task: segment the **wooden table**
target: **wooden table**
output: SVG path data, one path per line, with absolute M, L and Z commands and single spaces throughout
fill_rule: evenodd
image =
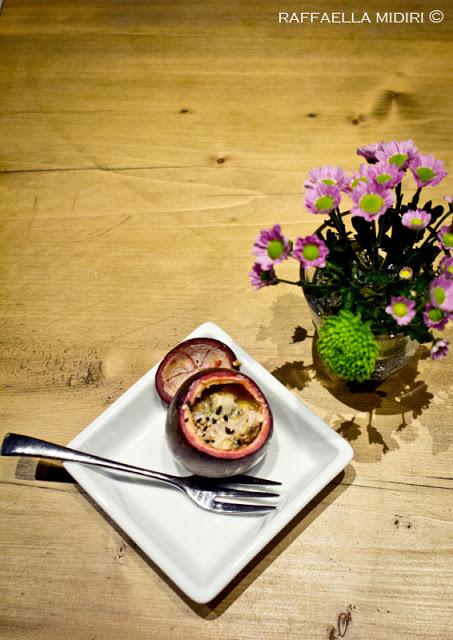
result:
M 301 208 L 302 179 L 310 168 L 326 163 L 357 167 L 356 146 L 379 140 L 413 138 L 422 149 L 444 159 L 452 171 L 449 139 L 452 92 L 451 8 L 445 0 L 418 8 L 426 12 L 424 24 L 278 24 L 278 12 L 288 8 L 278 2 L 167 2 L 5 0 L 0 19 L 1 173 L 1 400 L 2 432 L 15 431 L 67 443 L 192 329 L 208 319 L 218 323 L 321 417 L 351 441 L 355 461 L 210 605 L 191 604 L 61 473 L 18 459 L 1 459 L 1 635 L 5 640 L 150 638 L 158 640 L 352 639 L 453 639 L 452 487 L 452 357 L 437 365 L 422 357 L 375 392 L 354 394 L 328 384 L 314 372 L 312 354 L 311 323 L 300 291 L 283 285 L 255 293 L 248 284 L 251 245 L 259 229 L 280 221 L 289 236 L 305 235 L 314 229 L 313 217 Z M 339 10 L 334 4 L 309 2 L 296 10 Z M 426 14 L 435 7 L 446 12 L 443 23 L 431 24 Z M 453 190 L 452 176 L 432 192 L 438 199 Z M 383 5 L 372 0 L 362 9 L 374 13 Z M 357 3 L 343 2 L 341 11 L 357 11 Z M 402 1 L 395 10 L 413 10 L 412 3 Z

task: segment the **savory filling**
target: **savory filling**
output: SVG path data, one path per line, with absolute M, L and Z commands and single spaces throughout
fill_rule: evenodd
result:
M 204 390 L 201 396 L 191 408 L 193 427 L 196 436 L 205 444 L 219 450 L 238 450 L 244 448 L 254 441 L 260 431 L 263 421 L 263 416 L 258 402 L 247 391 L 241 384 L 228 384 L 226 385 L 215 385 Z

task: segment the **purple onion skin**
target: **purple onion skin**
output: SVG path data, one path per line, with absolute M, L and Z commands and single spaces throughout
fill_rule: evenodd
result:
M 268 436 L 262 446 L 253 453 L 237 459 L 226 459 L 210 456 L 192 446 L 183 433 L 179 424 L 179 416 L 181 408 L 185 401 L 187 391 L 194 380 L 210 373 L 221 371 L 231 371 L 224 369 L 207 369 L 196 373 L 183 383 L 171 402 L 167 413 L 166 426 L 166 434 L 169 447 L 176 461 L 193 474 L 210 478 L 228 477 L 245 473 L 253 466 L 262 460 L 265 455 L 271 439 L 273 429 L 272 420 L 272 413 L 270 412 L 271 423 Z

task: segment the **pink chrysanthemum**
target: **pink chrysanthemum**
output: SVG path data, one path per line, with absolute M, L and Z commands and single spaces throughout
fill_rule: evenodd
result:
M 449 313 L 453 313 L 453 279 L 444 272 L 441 274 L 431 282 L 429 291 L 431 304 L 435 307 Z
M 406 140 L 404 141 L 393 141 L 381 144 L 381 148 L 376 151 L 376 158 L 380 161 L 387 161 L 391 164 L 395 165 L 404 171 L 408 167 L 410 162 L 416 155 L 418 151 L 412 140 Z
M 367 184 L 370 182 L 370 178 L 368 176 L 368 171 L 371 165 L 361 164 L 358 171 L 354 172 L 348 182 L 348 191 L 354 189 L 361 184 Z
M 440 242 L 442 249 L 449 250 L 453 249 L 453 225 L 443 225 L 440 229 L 438 233 L 438 238 Z
M 387 209 L 393 205 L 394 201 L 394 193 L 383 187 L 371 184 L 359 184 L 352 192 L 351 197 L 354 203 L 351 209 L 351 215 L 365 218 L 366 220 L 370 222 L 379 218 Z
M 453 256 L 444 256 L 440 262 L 439 265 L 439 270 L 441 273 L 444 272 L 449 276 L 453 276 Z
M 398 276 L 399 274 L 400 279 L 404 280 L 408 280 L 412 278 L 413 274 L 413 270 L 411 267 L 407 266 L 403 266 L 400 270 Z
M 282 235 L 280 225 L 276 224 L 270 229 L 266 229 L 261 231 L 253 247 L 253 253 L 256 257 L 256 262 L 261 265 L 263 270 L 269 270 L 275 265 L 282 262 L 288 258 L 291 249 L 290 244 L 288 239 Z
M 375 184 L 383 186 L 387 188 L 393 188 L 403 180 L 404 172 L 395 165 L 386 161 L 381 161 L 377 163 L 367 167 L 367 177 Z
M 254 288 L 259 289 L 269 285 L 276 284 L 276 275 L 274 270 L 272 267 L 268 270 L 264 270 L 259 263 L 255 263 L 252 268 L 252 270 L 249 274 L 249 277 L 251 284 Z
M 311 235 L 303 238 L 298 237 L 295 241 L 292 256 L 299 260 L 304 268 L 313 267 L 323 268 L 326 263 L 326 259 L 329 253 L 329 249 L 323 241 L 315 235 Z
M 409 324 L 416 313 L 415 308 L 415 301 L 411 300 L 402 296 L 392 296 L 389 304 L 384 310 L 395 319 L 398 325 L 403 326 Z
M 444 329 L 450 318 L 450 314 L 435 307 L 432 304 L 428 303 L 425 308 L 423 315 L 423 319 L 426 326 L 429 328 L 440 330 Z
M 447 203 L 452 204 L 453 202 L 453 196 L 447 195 L 443 197 L 445 198 L 444 199 Z
M 377 158 L 376 155 L 377 151 L 381 150 L 382 146 L 385 143 L 381 142 L 379 143 L 374 143 L 361 147 L 356 150 L 357 155 L 361 156 L 366 159 L 369 163 L 377 162 Z
M 306 191 L 305 200 L 305 206 L 311 213 L 318 214 L 327 214 L 339 206 L 341 198 L 341 194 L 339 189 L 337 186 L 327 185 L 321 183 L 314 186 Z
M 430 355 L 433 360 L 438 360 L 443 358 L 447 356 L 449 351 L 449 342 L 444 339 L 440 339 L 435 342 L 430 351 Z
M 347 179 L 343 169 L 341 167 L 329 166 L 316 167 L 309 172 L 309 178 L 305 181 L 304 186 L 307 188 L 312 188 L 318 184 L 323 184 L 329 186 L 335 186 L 342 190 L 344 190 L 347 186 Z
M 444 163 L 440 160 L 436 160 L 432 154 L 426 155 L 418 154 L 410 161 L 410 168 L 414 176 L 416 183 L 419 188 L 429 186 L 434 186 L 440 183 L 441 181 L 447 174 L 444 168 Z
M 402 219 L 402 224 L 406 227 L 415 231 L 419 231 L 425 228 L 430 223 L 431 219 L 431 215 L 423 210 L 418 209 L 416 210 L 409 210 L 403 214 Z

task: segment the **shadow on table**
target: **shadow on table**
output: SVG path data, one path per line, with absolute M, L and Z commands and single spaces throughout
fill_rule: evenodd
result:
M 356 476 L 354 469 L 350 465 L 341 473 L 335 478 L 278 534 L 266 546 L 231 582 L 214 600 L 204 605 L 200 605 L 189 601 L 183 596 L 189 606 L 201 617 L 207 620 L 213 620 L 221 616 L 264 571 L 279 557 L 282 552 L 286 551 L 295 540 L 353 483 Z
M 354 469 L 350 466 L 335 478 L 279 533 L 265 547 L 229 584 L 217 597 L 207 604 L 199 604 L 194 602 L 179 589 L 168 577 L 127 535 L 72 478 L 63 467 L 59 468 L 55 463 L 35 462 L 35 479 L 53 482 L 73 482 L 79 492 L 86 500 L 116 532 L 125 544 L 132 548 L 136 553 L 161 579 L 171 590 L 175 592 L 196 615 L 207 620 L 213 620 L 221 616 L 264 571 L 309 527 L 311 523 L 353 483 L 356 475 Z M 28 475 L 27 479 L 34 479 Z
M 304 307 L 301 295 L 285 294 L 278 298 L 270 308 L 269 322 L 259 327 L 257 340 L 271 340 L 279 357 L 284 358 L 290 353 L 294 355 L 298 344 L 311 340 L 311 357 L 309 362 L 299 358 L 284 362 L 270 372 L 290 390 L 305 391 L 312 385 L 315 379 L 339 402 L 356 411 L 356 416 L 336 414 L 329 424 L 353 445 L 357 462 L 379 462 L 388 452 L 400 448 L 402 441 L 413 442 L 418 436 L 418 426 L 415 421 L 428 408 L 433 397 L 425 382 L 419 379 L 419 363 L 428 357 L 428 349 L 420 347 L 411 362 L 399 372 L 381 383 L 367 384 L 354 384 L 330 377 L 319 358 L 316 349 L 316 339 L 310 318 Z M 437 455 L 453 444 L 453 431 L 433 421 L 425 425 L 432 438 L 432 454 Z M 436 395 L 436 403 L 446 402 L 441 393 Z M 307 356 L 307 345 L 299 350 Z M 301 315 L 308 329 L 300 325 Z
M 110 525 L 127 545 L 131 547 L 137 554 L 161 579 L 171 590 L 175 592 L 194 613 L 205 620 L 214 620 L 221 616 L 264 571 L 270 566 L 275 559 L 293 543 L 324 510 L 340 496 L 353 483 L 356 473 L 350 465 L 347 469 L 347 479 L 344 471 L 335 478 L 278 534 L 265 547 L 229 584 L 217 597 L 207 604 L 200 604 L 193 601 L 174 584 L 171 580 L 99 506 L 79 485 L 75 485 L 87 501 Z
M 427 357 L 427 350 L 421 347 L 411 362 L 395 375 L 381 382 L 366 383 L 360 384 L 332 378 L 318 357 L 313 339 L 312 357 L 314 363 L 306 366 L 302 361 L 288 362 L 271 372 L 288 388 L 303 390 L 315 376 L 322 386 L 341 403 L 357 411 L 359 416 L 338 417 L 330 423 L 345 439 L 352 443 L 360 438 L 366 440 L 365 446 L 356 451 L 356 460 L 360 462 L 377 462 L 390 451 L 400 448 L 400 444 L 393 436 L 397 434 L 411 442 L 418 436 L 404 432 L 410 424 L 428 408 L 433 397 L 424 381 L 418 379 L 419 371 L 419 362 Z M 435 429 L 429 427 L 433 438 L 433 454 L 438 447 Z M 445 432 L 438 434 L 444 446 L 452 443 L 445 443 Z M 384 417 L 397 416 L 397 420 L 390 420 Z M 359 414 L 365 414 L 366 420 Z

